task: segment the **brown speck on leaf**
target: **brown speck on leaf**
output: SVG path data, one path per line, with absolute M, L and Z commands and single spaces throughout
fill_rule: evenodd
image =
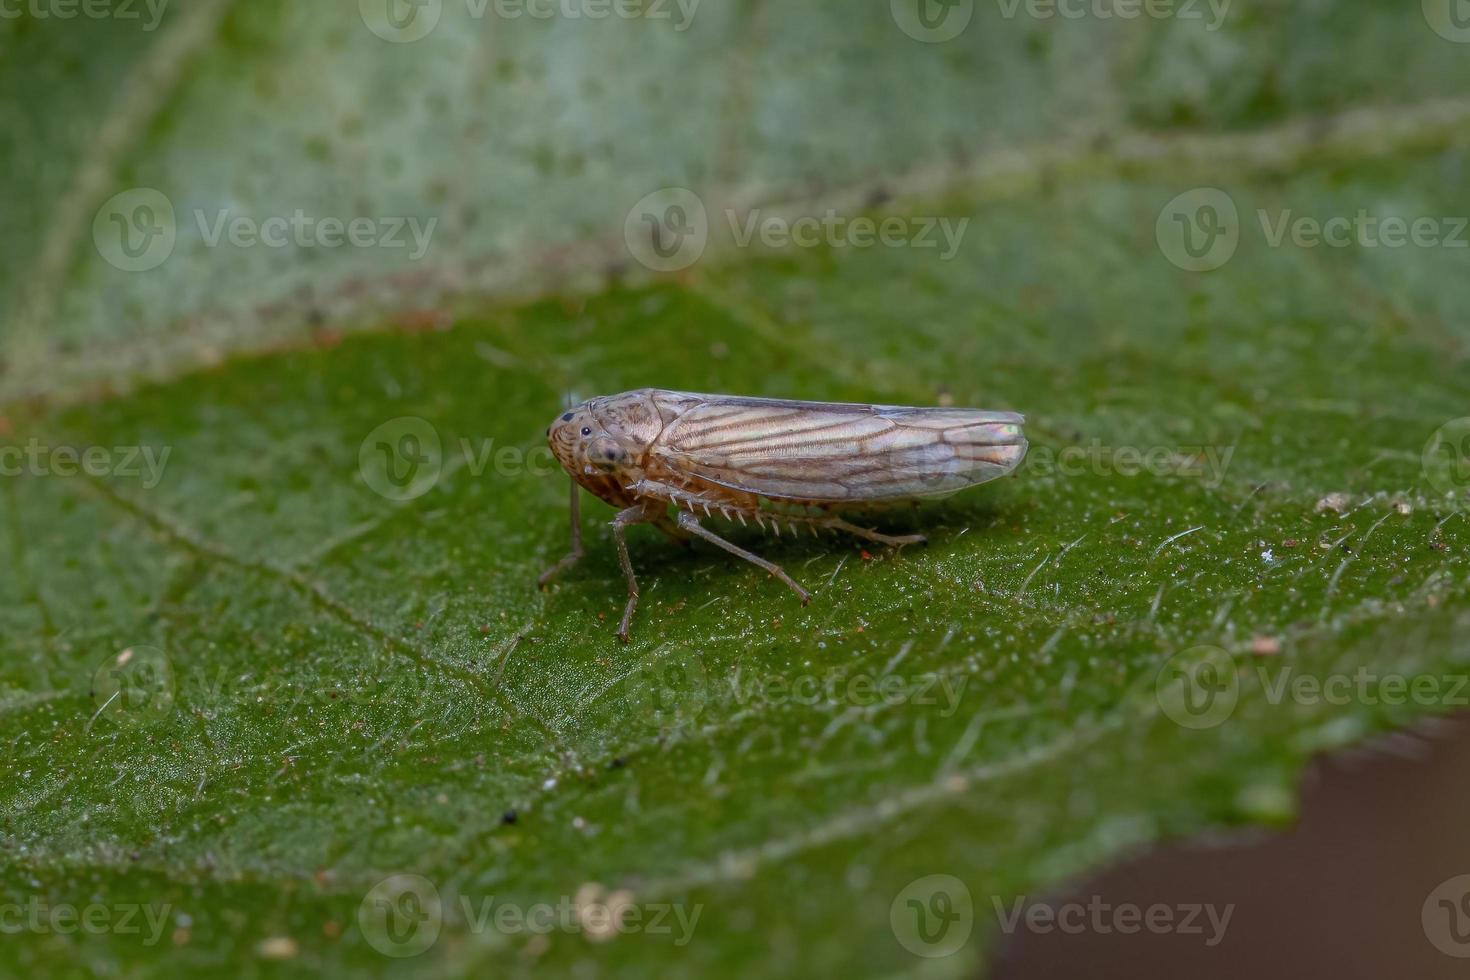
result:
M 1292 549 L 1297 548 L 1300 544 L 1299 539 L 1293 538 L 1287 538 L 1281 544 L 1282 549 Z
M 1251 652 L 1258 656 L 1273 656 L 1281 653 L 1282 645 L 1279 638 L 1257 634 L 1251 641 Z
M 409 332 L 425 332 L 446 330 L 452 323 L 452 317 L 447 311 L 429 309 L 425 310 L 410 310 L 400 313 L 397 318 L 397 325 L 403 330 Z
M 871 561 L 874 557 L 866 550 L 861 550 L 860 555 L 861 560 L 866 561 Z
M 329 350 L 339 346 L 344 338 L 343 331 L 327 328 L 317 328 L 312 331 L 309 342 L 310 346 L 317 350 Z
M 335 939 L 341 935 L 341 925 L 334 920 L 329 920 L 323 923 L 322 929 L 323 935 L 328 938 Z

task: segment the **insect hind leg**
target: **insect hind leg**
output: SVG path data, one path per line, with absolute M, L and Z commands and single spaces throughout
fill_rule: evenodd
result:
M 795 592 L 804 606 L 809 603 L 811 595 L 782 569 L 777 565 L 737 546 L 704 527 L 694 515 L 687 511 L 679 511 L 678 516 L 678 526 L 683 529 L 712 543 L 728 552 L 761 568 L 780 580 Z
M 927 544 L 927 537 L 921 534 L 914 534 L 898 536 L 887 535 L 880 532 L 850 523 L 834 515 L 814 519 L 815 525 L 843 531 L 852 535 L 889 546 L 901 546 L 911 544 Z

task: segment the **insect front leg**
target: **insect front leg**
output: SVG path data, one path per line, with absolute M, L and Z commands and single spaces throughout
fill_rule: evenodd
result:
M 763 569 L 783 582 L 797 594 L 804 606 L 810 601 L 810 594 L 777 565 L 737 546 L 705 528 L 693 514 L 687 511 L 679 511 L 678 516 L 678 526 Z
M 627 526 L 649 522 L 651 516 L 642 504 L 625 509 L 616 514 L 611 524 L 614 533 L 619 559 L 627 581 L 628 597 L 617 635 L 624 644 L 630 642 L 630 624 L 638 603 L 639 589 L 627 548 L 625 532 Z
M 540 575 L 538 579 L 538 587 L 544 589 L 551 579 L 561 572 L 577 563 L 585 554 L 581 533 L 579 485 L 575 481 L 571 481 L 570 498 L 570 526 L 571 544 L 569 553 Z

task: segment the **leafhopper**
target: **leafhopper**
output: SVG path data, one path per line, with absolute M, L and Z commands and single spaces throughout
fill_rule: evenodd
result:
M 891 536 L 845 521 L 843 512 L 939 497 L 1009 474 L 1020 464 L 1027 447 L 1020 414 L 969 409 L 812 402 L 642 389 L 593 399 L 561 415 L 546 431 L 550 448 L 570 477 L 571 551 L 538 579 L 541 586 L 585 555 L 580 526 L 579 486 L 619 509 L 611 524 L 629 595 L 617 634 L 626 643 L 640 593 L 624 537 L 629 526 L 648 523 L 682 545 L 698 537 L 767 571 L 794 591 L 805 606 L 811 595 L 778 566 L 719 536 L 700 521 L 711 516 L 775 529 L 833 529 L 885 545 L 924 543 L 923 535 Z

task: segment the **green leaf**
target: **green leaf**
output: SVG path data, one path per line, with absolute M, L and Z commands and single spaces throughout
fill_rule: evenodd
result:
M 977 23 L 953 49 L 896 38 L 883 6 L 856 19 L 774 5 L 707 11 L 687 39 L 632 37 L 632 25 L 512 26 L 540 44 L 436 61 L 462 32 L 391 46 L 310 4 L 225 7 L 141 136 L 109 163 L 190 202 L 238 196 L 258 215 L 307 201 L 329 213 L 360 191 L 367 213 L 420 213 L 459 152 L 486 152 L 485 181 L 459 176 L 447 199 L 498 217 L 442 241 L 439 270 L 506 244 L 515 253 L 612 234 L 640 196 L 678 176 L 700 189 L 718 226 L 727 187 L 760 185 L 820 218 L 829 198 L 804 182 L 826 167 L 840 186 L 893 186 L 841 215 L 906 221 L 905 247 L 738 248 L 726 240 L 678 277 L 594 286 L 568 274 L 542 299 L 458 298 L 438 330 L 393 315 L 413 290 L 371 294 L 311 344 L 297 343 L 181 372 L 181 365 L 310 333 L 280 309 L 197 336 L 181 327 L 208 288 L 231 314 L 309 283 L 371 276 L 381 256 L 331 255 L 301 270 L 260 249 L 175 255 L 153 272 L 124 273 L 72 249 L 10 361 L 17 391 L 54 385 L 62 403 L 17 402 L 4 414 L 0 602 L 0 903 L 40 917 L 0 949 L 6 971 L 162 975 L 266 972 L 275 958 L 300 971 L 479 976 L 529 967 L 699 976 L 974 973 L 997 943 L 1011 901 L 1165 836 L 1292 818 L 1299 769 L 1311 754 L 1456 707 L 1470 646 L 1464 385 L 1466 253 L 1453 247 L 1272 244 L 1280 217 L 1435 217 L 1463 214 L 1465 153 L 1448 136 L 1464 107 L 1437 102 L 1351 112 L 1319 131 L 1297 115 L 1387 96 L 1413 103 L 1465 65 L 1422 21 L 1354 5 L 1351 19 L 1252 8 L 1219 35 L 1170 24 Z M 585 502 L 589 555 L 542 594 L 534 580 L 566 547 L 566 478 L 548 464 L 541 434 L 567 398 L 652 386 L 744 394 L 1015 409 L 1027 413 L 1032 455 L 1015 477 L 875 523 L 929 534 L 923 549 L 729 532 L 815 592 L 807 608 L 753 566 L 635 529 L 630 549 L 644 591 L 631 645 L 613 638 L 626 592 L 601 503 Z M 1091 93 L 1118 123 L 1194 122 L 1222 135 L 1122 136 L 1112 145 L 1035 142 L 1085 114 Z M 1373 37 L 1419 52 L 1441 72 L 1388 83 L 1361 66 L 1329 92 L 1317 74 Z M 922 178 L 978 111 L 993 113 L 996 137 L 1035 144 Z M 1201 185 L 1225 192 L 1239 244 L 1195 273 L 1182 234 L 1205 234 Z M 917 99 L 884 83 L 916 74 L 993 93 L 1033 76 L 1008 105 Z M 699 115 L 705 85 L 767 139 L 748 147 Z M 548 95 L 574 70 L 592 79 L 619 68 L 648 83 L 641 103 L 611 84 Z M 1137 84 L 1093 93 L 1063 69 L 1096 41 L 1089 78 L 1116 67 Z M 926 218 L 970 221 L 952 256 L 913 241 Z M 1192 45 L 1210 48 L 1205 94 L 1169 94 Z M 76 212 L 65 191 L 37 188 L 32 235 L 66 237 L 43 217 Z M 833 116 L 851 79 L 876 101 L 872 129 Z M 852 65 L 812 56 L 800 25 L 839 33 Z M 56 907 L 102 908 L 100 935 L 56 925 Z M 152 343 L 183 345 L 156 363 L 106 365 L 101 351 L 147 354 Z M 87 66 L 110 78 L 178 34 Z M 74 385 L 116 375 L 133 390 L 80 401 Z M 340 198 L 315 183 L 374 162 Z M 26 351 L 48 350 L 62 368 L 41 384 Z M 1285 49 L 1254 69 L 1249 43 L 1266 37 Z M 456 94 L 466 63 L 491 106 Z M 358 81 L 308 108 L 293 92 Z M 639 918 L 608 936 L 599 906 Z M 591 128 L 549 130 L 551 105 Z M 54 30 L 25 50 L 83 43 Z M 688 66 L 727 57 L 732 80 Z M 550 932 L 513 927 L 545 907 Z M 474 125 L 503 110 L 508 127 L 492 135 Z M 590 148 L 580 171 L 565 156 L 579 138 Z M 536 134 L 556 164 L 538 173 Z

